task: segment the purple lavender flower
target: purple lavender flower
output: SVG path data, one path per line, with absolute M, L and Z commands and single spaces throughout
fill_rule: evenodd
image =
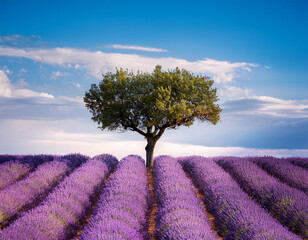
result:
M 271 157 L 264 157 L 262 158 L 248 158 L 250 159 L 258 165 L 260 166 L 271 175 L 286 183 L 290 186 L 298 189 L 304 191 L 302 192 L 308 193 L 308 174 L 307 170 L 304 169 L 291 163 L 286 159 L 279 159 Z
M 30 205 L 35 203 L 35 201 L 47 192 L 56 184 L 63 179 L 64 176 L 71 170 L 64 161 L 59 161 L 55 160 L 55 161 L 42 164 L 32 173 L 22 180 L 8 187 L 0 192 L 0 224 L 3 223 L 13 217 L 18 213 L 23 210 L 26 205 Z
M 308 158 L 296 158 L 292 157 L 294 158 L 288 158 L 286 159 L 292 163 L 292 164 L 308 169 Z
M 301 239 L 294 234 L 290 232 L 279 223 L 247 195 L 242 190 L 234 180 L 221 168 L 215 163 L 212 159 L 194 156 L 181 160 L 185 170 L 190 173 L 200 192 L 204 194 L 204 200 L 210 211 L 215 216 L 215 224 L 220 235 L 224 237 L 224 239 L 281 239 Z
M 28 155 L 24 156 L 12 155 L 0 155 L 4 158 L 1 159 L 11 159 L 14 161 L 6 161 L 0 165 L 0 190 L 2 190 L 11 184 L 12 184 L 26 175 L 32 171 L 39 165 L 45 162 L 52 161 L 54 156 L 50 155 Z
M 147 234 L 146 230 L 147 226 L 147 217 L 149 213 L 150 195 L 148 187 L 148 183 L 144 161 L 141 157 L 130 155 L 121 160 L 116 170 L 108 183 L 102 193 L 99 200 L 93 216 L 90 221 L 86 226 L 80 239 L 84 240 L 93 239 L 144 239 Z
M 0 190 L 2 190 L 22 177 L 29 173 L 31 170 L 30 166 L 27 164 L 23 164 L 17 161 L 9 161 L 0 165 Z
M 268 209 L 274 217 L 278 219 L 283 225 L 288 227 L 291 231 L 304 237 L 307 237 L 308 229 L 308 198 L 306 194 L 297 189 L 293 188 L 271 176 L 255 164 L 247 159 L 224 158 L 218 161 L 218 162 L 226 171 L 230 173 L 233 177 L 247 193 L 255 199 L 264 208 Z
M 154 178 L 155 196 L 157 201 L 158 207 L 156 215 L 156 221 L 155 236 L 159 239 L 216 239 L 211 229 L 208 219 L 202 209 L 201 200 L 197 197 L 192 184 L 188 178 L 177 160 L 167 156 L 155 158 L 153 172 Z
M 74 232 L 69 231 L 75 229 L 80 219 L 85 218 L 86 212 L 91 206 L 91 198 L 94 194 L 96 190 L 108 176 L 110 172 L 106 163 L 104 162 L 110 159 L 113 163 L 116 159 L 110 155 L 101 155 L 99 158 L 91 159 L 78 168 L 53 190 L 41 204 L 35 208 L 23 214 L 24 215 L 8 227 L 4 229 L 0 235 L 0 239 L 24 239 L 24 235 L 30 239 L 34 239 L 38 240 L 43 239 L 54 239 L 56 240 L 70 238 Z
M 0 164 L 4 163 L 8 161 L 13 161 L 17 160 L 21 157 L 23 156 L 15 155 L 10 155 L 6 154 L 4 155 L 0 155 Z

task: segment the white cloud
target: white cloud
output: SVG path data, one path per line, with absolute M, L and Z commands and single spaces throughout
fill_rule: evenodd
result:
M 54 98 L 54 96 L 47 93 L 42 92 L 42 93 L 37 92 L 27 89 L 17 89 L 13 91 L 13 97 L 18 98 L 36 97 L 53 98 Z
M 71 75 L 67 72 L 53 71 L 51 75 L 51 78 L 54 79 L 58 78 L 59 77 L 67 76 Z
M 19 41 L 21 39 L 25 39 L 26 37 L 22 35 L 14 34 L 9 34 L 11 35 L 6 35 L 0 36 L 0 42 L 13 42 L 11 41 L 15 42 Z
M 232 98 L 236 97 L 249 96 L 251 94 L 252 90 L 250 89 L 245 89 L 232 86 L 226 86 L 225 88 L 221 89 L 218 90 L 218 94 L 219 96 L 232 97 Z
M 199 155 L 208 157 L 215 156 L 252 156 L 275 156 L 279 157 L 288 156 L 297 156 L 299 155 L 304 156 L 308 156 L 308 150 L 304 150 L 300 149 L 300 150 L 295 149 L 291 150 L 287 149 L 257 149 L 253 148 L 233 147 L 208 147 L 199 145 L 187 144 L 181 144 L 165 142 L 161 142 L 157 147 L 157 153 L 160 155 L 186 156 Z
M 24 98 L 31 97 L 39 97 L 50 98 L 54 98 L 54 96 L 43 92 L 43 93 L 36 92 L 28 89 L 17 89 L 11 84 L 9 79 L 6 74 L 3 70 L 0 70 L 0 97 Z
M 0 47 L 0 56 L 21 57 L 44 63 L 55 65 L 66 66 L 73 64 L 86 68 L 91 75 L 99 79 L 101 78 L 101 74 L 110 71 L 114 71 L 116 67 L 122 67 L 122 68 L 136 71 L 139 70 L 151 72 L 156 65 L 159 64 L 165 69 L 173 69 L 177 67 L 184 68 L 194 73 L 211 75 L 215 79 L 217 83 L 232 82 L 235 77 L 246 71 L 251 71 L 251 68 L 259 66 L 256 64 L 241 62 L 237 62 L 221 61 L 208 58 L 202 60 L 190 61 L 184 59 L 168 57 L 155 58 L 143 56 L 135 54 L 107 53 L 99 51 L 93 52 L 81 49 L 67 48 L 35 49 L 26 49 L 7 47 Z
M 7 97 L 11 97 L 12 95 L 12 90 L 13 88 L 6 74 L 3 70 L 0 70 L 0 96 Z
M 47 121 L 21 120 L 1 120 L 0 129 L 3 135 L 3 139 L 8 139 L 0 145 L 0 154 L 8 153 L 13 154 L 33 154 L 46 153 L 55 154 L 80 153 L 92 156 L 99 154 L 106 153 L 112 154 L 120 159 L 130 154 L 138 154 L 145 158 L 145 149 L 146 141 L 132 140 L 121 140 L 121 134 L 117 134 L 107 132 L 93 133 L 83 133 L 77 132 L 71 133 L 57 127 L 53 122 Z M 174 142 L 158 141 L 155 151 L 155 156 L 160 155 L 185 156 L 193 155 L 210 156 L 249 156 L 262 155 L 283 156 L 308 156 L 308 150 L 302 149 L 303 150 L 273 149 L 260 149 L 236 147 L 208 147 L 199 145 L 175 143 Z M 18 147 L 12 147 L 9 142 L 14 142 Z
M 26 36 L 17 34 L 10 34 L 6 35 L 0 35 L 0 43 L 5 44 L 12 46 L 12 45 L 17 46 L 32 46 L 42 44 L 41 39 L 39 36 L 33 35 Z
M 167 50 L 159 48 L 144 47 L 135 45 L 124 45 L 118 44 L 114 44 L 109 46 L 112 48 L 117 49 L 134 50 L 144 51 L 155 52 L 167 52 Z
M 16 88 L 21 89 L 29 86 L 29 85 L 23 78 L 19 80 L 15 85 Z
M 276 98 L 265 96 L 251 96 L 253 97 L 242 98 L 230 100 L 226 101 L 223 105 L 224 111 L 234 114 L 248 114 L 267 115 L 275 117 L 286 118 L 308 118 L 308 100 L 284 100 Z

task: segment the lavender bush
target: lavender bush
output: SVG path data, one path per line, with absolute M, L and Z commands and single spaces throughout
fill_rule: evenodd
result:
M 292 164 L 308 169 L 308 158 L 288 158 L 286 159 L 292 163 Z
M 0 165 L 0 190 L 2 190 L 22 177 L 29 173 L 32 169 L 28 164 L 23 164 L 17 161 L 9 161 Z
M 111 155 L 107 154 L 100 154 L 102 155 L 98 155 L 92 158 L 100 161 L 103 161 L 107 166 L 110 171 L 113 171 L 116 167 L 118 163 L 118 159 Z
M 147 217 L 149 212 L 150 194 L 148 187 L 148 183 L 144 161 L 141 157 L 130 155 L 121 160 L 114 174 L 106 185 L 106 186 L 101 195 L 93 216 L 84 229 L 80 239 L 85 240 L 112 239 L 142 239 L 146 238 L 147 222 Z
M 90 157 L 80 154 L 69 154 L 61 156 L 61 158 L 66 160 L 67 161 L 67 165 L 72 168 L 74 169 L 80 166 L 81 164 L 86 162 L 89 158 Z
M 76 239 L 81 234 L 80 240 L 97 239 L 172 239 L 217 239 L 216 234 L 210 230 L 210 225 L 203 209 L 202 200 L 213 215 L 216 229 L 223 239 L 264 240 L 274 239 L 281 240 L 308 239 L 307 168 L 307 158 L 289 158 L 277 159 L 272 157 L 246 158 L 224 157 L 209 158 L 195 157 L 174 158 L 163 156 L 157 157 L 153 168 L 155 198 L 158 205 L 155 221 L 156 225 L 154 236 L 150 236 L 148 232 L 152 203 L 143 159 L 138 156 L 127 156 L 119 164 L 116 158 L 107 154 L 99 155 L 91 159 L 80 154 L 71 154 L 63 156 L 43 155 L 0 155 L 0 230 L 0 240 L 30 240 L 34 239 L 47 240 Z M 191 178 L 199 190 L 204 195 L 204 199 L 197 198 Z M 113 170 L 117 169 L 106 186 L 102 187 L 107 177 Z M 96 207 L 94 203 L 102 189 Z M 84 227 L 86 218 L 90 222 Z
M 7 161 L 1 164 L 0 167 L 0 190 L 4 189 L 6 187 L 15 182 L 19 179 L 23 177 L 31 171 L 33 170 L 39 165 L 45 162 L 48 162 L 53 160 L 54 156 L 50 155 L 29 155 L 25 156 L 11 155 L 11 158 L 10 157 L 10 155 L 3 155 L 1 156 L 6 156 L 7 159 L 13 159 L 15 160 L 13 161 Z
M 91 198 L 94 194 L 97 187 L 101 185 L 110 173 L 110 168 L 108 168 L 107 163 L 111 164 L 114 167 L 117 161 L 116 158 L 110 155 L 101 155 L 89 160 L 71 174 L 65 178 L 63 182 L 58 185 L 39 206 L 29 211 L 7 228 L 4 229 L 0 236 L 0 239 L 9 239 L 13 240 L 24 239 L 27 235 L 27 239 L 37 240 L 44 239 L 55 239 L 53 240 L 66 239 L 72 236 L 73 230 L 76 229 L 80 220 L 85 218 L 87 209 L 89 209 L 92 203 Z
M 0 164 L 1 164 L 8 161 L 14 161 L 20 158 L 21 157 L 23 156 L 16 155 L 12 155 L 4 154 L 5 155 L 0 155 Z
M 215 216 L 215 224 L 220 235 L 225 239 L 247 239 L 251 240 L 262 239 L 277 239 L 281 240 L 302 239 L 290 232 L 248 196 L 228 174 L 210 158 L 206 158 L 194 156 L 182 159 L 181 161 L 185 170 L 189 172 L 201 193 L 204 193 L 204 200 L 210 211 Z
M 285 159 L 279 159 L 271 157 L 264 157 L 262 158 L 251 158 L 256 164 L 260 166 L 266 171 L 280 180 L 286 183 L 290 186 L 296 188 L 305 192 L 306 193 L 308 193 L 308 171 L 298 166 L 294 165 L 287 160 Z
M 201 200 L 197 197 L 193 186 L 183 170 L 182 167 L 177 160 L 170 157 L 162 156 L 156 158 L 154 162 L 153 174 L 154 178 L 155 197 L 156 197 L 158 208 L 156 218 L 156 224 L 155 235 L 157 239 L 217 239 L 211 229 L 210 224 L 205 214 L 202 209 Z
M 54 161 L 45 163 L 39 166 L 36 171 L 35 171 L 22 180 L 8 187 L 0 192 L 0 224 L 2 224 L 6 221 L 13 217 L 18 213 L 23 210 L 26 205 L 34 204 L 33 203 L 52 188 L 56 184 L 61 181 L 68 172 L 72 170 L 72 168 L 68 167 L 68 161 L 58 158 L 59 159 Z
M 308 237 L 308 198 L 306 194 L 297 189 L 289 187 L 288 185 L 279 181 L 275 178 L 271 176 L 251 161 L 232 158 L 225 158 L 218 161 L 221 166 L 234 177 L 234 178 L 246 192 L 261 204 L 261 206 L 267 209 L 284 225 L 288 227 L 291 231 L 304 237 Z

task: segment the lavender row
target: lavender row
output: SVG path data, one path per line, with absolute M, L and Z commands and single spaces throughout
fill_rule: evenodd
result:
M 210 211 L 215 216 L 215 224 L 217 227 L 220 235 L 225 239 L 248 239 L 252 240 L 261 239 L 277 239 L 282 240 L 301 239 L 297 236 L 290 232 L 273 218 L 268 212 L 263 209 L 245 193 L 242 190 L 237 183 L 233 180 L 231 176 L 227 173 L 211 159 L 207 159 L 202 157 L 189 157 L 182 161 L 185 170 L 189 172 L 201 193 L 204 193 L 204 200 Z
M 29 155 L 27 156 L 12 156 L 12 159 L 16 159 L 13 161 L 9 161 L 5 162 L 0 165 L 0 190 L 2 190 L 11 184 L 15 182 L 26 175 L 31 171 L 32 171 L 39 165 L 45 162 L 47 162 L 53 160 L 53 156 L 49 155 Z M 7 155 L 8 157 L 11 155 Z
M 296 166 L 291 163 L 285 159 L 279 159 L 271 157 L 264 157 L 260 158 L 251 158 L 251 160 L 261 167 L 270 174 L 274 176 L 283 182 L 287 183 L 290 186 L 296 188 L 305 192 L 306 193 L 308 193 L 308 171 L 298 166 Z
M 81 164 L 81 160 L 75 159 L 76 163 L 72 164 L 72 161 L 61 158 L 56 158 L 56 160 L 42 164 L 37 169 L 22 180 L 11 185 L 5 189 L 0 192 L 0 224 L 3 225 L 8 221 L 15 216 L 20 212 L 30 207 L 34 204 L 43 196 L 57 184 L 73 169 L 70 165 L 75 165 L 79 160 L 79 164 Z M 73 158 L 74 154 L 70 156 Z
M 67 176 L 39 206 L 29 211 L 11 225 L 3 230 L 3 231 L 0 235 L 0 239 L 9 239 L 13 240 L 24 239 L 35 240 L 52 239 L 56 240 L 65 239 L 72 237 L 80 221 L 86 217 L 86 212 L 90 208 L 92 203 L 91 199 L 96 191 L 97 187 L 101 185 L 110 173 L 111 167 L 107 168 L 109 163 L 113 164 L 118 161 L 110 155 L 103 155 L 89 160 L 71 174 L 72 175 Z
M 54 155 L 47 155 L 42 154 L 38 155 L 32 155 L 18 156 L 20 157 L 16 160 L 19 162 L 30 165 L 31 168 L 34 168 L 43 163 L 52 161 L 54 159 Z M 76 154 L 75 154 L 71 156 L 80 156 Z M 69 156 L 71 155 L 66 155 Z
M 169 157 L 157 157 L 154 162 L 153 174 L 154 180 L 155 195 L 157 202 L 158 209 L 156 215 L 156 222 L 155 237 L 158 239 L 216 239 L 206 215 L 202 209 L 201 200 L 196 195 L 193 185 L 185 173 L 180 163 L 176 159 Z
M 96 209 L 93 216 L 89 222 L 85 227 L 80 239 L 85 240 L 114 239 L 144 239 L 147 235 L 147 221 L 149 212 L 150 194 L 148 187 L 148 183 L 144 161 L 141 157 L 130 155 L 121 160 L 118 167 L 103 191 L 98 202 Z
M 288 158 L 286 159 L 292 163 L 292 164 L 308 169 L 308 158 Z
M 245 191 L 261 204 L 261 206 L 269 210 L 282 224 L 286 226 L 295 233 L 308 238 L 308 198 L 306 194 L 297 189 L 293 188 L 271 176 L 251 161 L 243 159 L 229 158 L 218 160 L 218 163 L 228 172 L 229 172 Z
M 2 190 L 8 186 L 24 176 L 29 173 L 32 169 L 28 164 L 23 164 L 17 161 L 9 161 L 0 165 L 0 190 Z
M 23 156 L 19 155 L 15 155 L 3 154 L 5 155 L 0 155 L 0 164 L 1 164 L 8 161 L 14 161 L 19 159 Z

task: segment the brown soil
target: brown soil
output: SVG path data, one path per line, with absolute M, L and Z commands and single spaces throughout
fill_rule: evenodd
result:
M 68 172 L 64 175 L 59 177 L 59 179 L 58 179 L 49 186 L 50 188 L 46 191 L 38 195 L 37 198 L 30 203 L 23 206 L 18 210 L 17 214 L 14 215 L 10 217 L 9 218 L 7 221 L 1 223 L 0 226 L 0 232 L 5 228 L 7 227 L 24 214 L 25 212 L 38 206 L 54 189 L 57 185 L 61 183 L 64 178 L 69 175 L 71 171 L 69 172 Z
M 79 238 L 81 235 L 85 226 L 87 225 L 93 215 L 94 210 L 96 207 L 97 206 L 100 195 L 102 192 L 105 186 L 110 180 L 114 173 L 115 172 L 111 172 L 107 179 L 106 179 L 98 190 L 93 199 L 93 202 L 91 208 L 88 213 L 86 217 L 83 221 L 81 221 L 79 225 L 79 229 L 76 234 L 75 234 L 73 238 L 69 238 L 71 239 L 74 240 L 80 239 Z
M 147 171 L 147 175 L 149 182 L 149 188 L 151 193 L 152 201 L 152 209 L 149 220 L 149 226 L 148 231 L 151 237 L 150 239 L 153 240 L 155 240 L 154 234 L 155 230 L 155 223 L 157 208 L 157 204 L 155 199 L 154 186 L 154 181 L 152 171 L 152 169 L 148 169 Z
M 214 216 L 210 213 L 207 211 L 207 207 L 208 208 L 204 202 L 205 197 L 204 194 L 201 193 L 195 185 L 193 180 L 189 173 L 187 172 L 185 172 L 187 176 L 190 180 L 191 181 L 196 193 L 196 195 L 201 201 L 203 211 L 206 215 L 209 220 L 211 227 L 211 229 L 215 234 L 217 238 L 217 239 L 221 240 L 223 239 L 222 237 L 218 235 L 218 232 L 214 222 Z

